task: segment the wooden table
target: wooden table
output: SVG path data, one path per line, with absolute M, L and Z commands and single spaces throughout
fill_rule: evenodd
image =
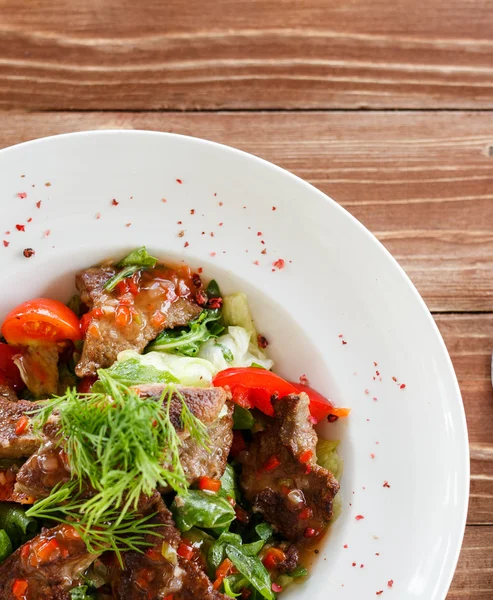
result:
M 55 133 L 98 128 L 135 128 L 178 132 L 220 141 L 264 157 L 301 176 L 337 200 L 367 226 L 396 257 L 418 287 L 439 325 L 457 370 L 468 419 L 472 462 L 471 499 L 464 548 L 448 599 L 493 599 L 493 397 L 490 379 L 490 354 L 493 347 L 493 6 L 491 0 L 227 0 L 149 0 L 143 4 L 132 0 L 56 0 L 38 1 L 0 0 L 0 147 Z

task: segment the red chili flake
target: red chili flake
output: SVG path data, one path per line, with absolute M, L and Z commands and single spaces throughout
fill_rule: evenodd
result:
M 279 270 L 283 269 L 285 265 L 285 261 L 282 259 L 278 259 L 273 263 L 273 267 L 279 269 Z
M 197 270 L 197 271 L 200 275 L 203 271 L 203 268 L 201 267 L 200 266 Z
M 258 231 L 260 232 L 257 232 L 257 236 L 262 236 L 263 235 L 262 232 Z
M 381 591 L 377 591 L 376 594 L 377 595 L 381 595 L 383 592 L 383 590 L 379 590 Z
M 207 303 L 208 299 L 206 293 L 202 290 L 198 290 L 195 296 L 195 299 L 198 305 L 201 306 L 205 306 Z
M 257 260 L 252 262 L 254 263 L 253 264 L 257 266 L 259 265 L 259 261 Z
M 301 385 L 305 385 L 308 386 L 309 384 L 309 380 L 305 373 L 303 373 L 299 378 L 299 382 Z
M 219 206 L 223 206 L 223 202 L 221 201 L 217 204 L 219 204 Z
M 333 414 L 329 414 L 327 417 L 327 419 L 329 423 L 333 423 L 337 421 L 339 418 L 338 416 Z
M 46 237 L 50 236 L 51 232 L 51 230 L 46 230 L 44 233 L 44 237 Z
M 283 590 L 282 586 L 274 582 L 273 582 L 271 586 L 272 590 L 273 591 L 277 593 L 283 592 L 281 591 Z
M 405 389 L 406 385 L 407 384 L 402 383 L 404 384 L 402 384 L 398 387 L 400 387 L 400 389 Z
M 347 344 L 347 341 L 343 340 L 342 339 L 342 344 L 345 345 Z
M 25 231 L 25 226 L 20 224 L 16 224 L 16 229 L 19 231 Z
M 394 376 L 392 376 L 392 380 L 395 382 L 397 382 L 397 378 Z
M 374 361 L 373 364 L 376 368 L 378 365 L 378 363 Z
M 210 237 L 214 237 L 214 232 L 210 232 Z
M 166 204 L 167 200 L 166 198 L 162 198 L 161 200 L 164 204 L 165 202 Z
M 379 376 L 380 374 L 380 373 L 377 369 L 376 371 L 376 375 Z
M 218 225 L 219 226 L 223 226 L 223 222 L 219 222 Z
M 377 397 L 373 397 L 372 400 L 374 401 L 378 401 Z
M 112 199 L 111 204 L 114 206 L 118 206 L 119 202 L 115 199 Z
M 317 533 L 315 529 L 309 527 L 305 529 L 304 534 L 303 534 L 305 538 L 310 538 L 314 537 Z
M 189 242 L 187 241 L 185 241 L 184 246 L 185 248 L 189 246 Z
M 25 192 L 21 192 L 17 194 L 20 199 L 25 199 L 27 197 L 27 193 Z
M 248 207 L 244 206 L 241 208 L 245 209 Z
M 6 231 L 5 233 L 6 235 L 10 235 L 11 232 L 10 231 Z
M 364 568 L 364 564 L 360 564 L 360 568 Z
M 267 252 L 265 248 L 261 251 L 261 254 L 265 255 Z
M 180 230 L 178 233 L 178 237 L 183 237 L 185 233 L 185 231 L 184 230 Z
M 6 240 L 3 240 L 3 243 L 4 247 L 8 247 L 10 243 L 10 242 Z
M 46 182 L 45 185 L 46 187 L 50 187 L 52 184 L 50 182 Z
M 182 184 L 182 180 L 177 178 L 176 181 L 177 183 Z
M 28 224 L 29 223 L 32 222 L 32 217 L 31 217 L 27 219 Z
M 36 201 L 36 206 L 39 210 L 41 207 L 42 200 L 41 202 L 41 200 L 37 202 Z
M 274 211 L 278 208 L 276 206 L 272 206 L 272 211 Z
M 355 567 L 356 565 L 355 561 L 354 563 L 353 561 L 352 566 Z
M 342 547 L 346 549 L 348 548 L 348 545 L 346 544 Z
M 380 553 L 376 552 L 375 554 L 376 556 L 380 556 Z
M 364 393 L 368 395 L 369 394 L 369 390 L 367 388 L 366 390 L 365 388 Z
M 195 213 L 195 209 L 191 209 L 190 212 L 191 215 L 194 215 Z
M 358 521 L 359 521 L 365 518 L 364 517 L 363 515 L 358 515 L 354 518 Z
M 373 460 L 375 458 L 375 454 L 373 453 L 370 454 L 370 455 Z
M 261 240 L 261 244 L 265 245 L 265 241 L 263 240 Z
M 391 588 L 393 587 L 394 582 L 393 580 L 389 580 L 387 583 L 388 587 Z
M 339 334 L 338 336 L 339 338 L 343 338 L 343 334 Z
M 130 222 L 128 223 L 127 224 L 126 222 L 125 227 L 127 227 L 127 228 L 131 226 L 133 224 Z
M 259 347 L 263 349 L 265 349 L 268 345 L 268 341 L 263 335 L 259 334 L 257 336 L 257 342 Z
M 192 281 L 193 285 L 197 288 L 201 288 L 202 286 L 202 281 L 199 275 L 195 273 L 193 274 L 192 275 Z
M 210 256 L 213 257 L 215 257 L 216 256 L 216 252 L 210 252 Z
M 391 487 L 389 483 L 387 482 L 389 481 L 384 481 L 383 486 L 385 488 L 389 488 Z
M 180 221 L 177 221 L 178 226 L 179 225 L 183 224 L 182 223 L 181 219 Z
M 23 252 L 24 257 L 29 258 L 35 255 L 35 251 L 31 248 L 25 248 Z
M 101 218 L 101 213 L 97 212 L 99 213 L 96 213 L 95 217 L 97 220 Z

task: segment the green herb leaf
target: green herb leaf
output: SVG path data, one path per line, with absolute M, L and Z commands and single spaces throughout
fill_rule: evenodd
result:
M 4 561 L 7 557 L 11 555 L 13 551 L 12 543 L 8 535 L 5 530 L 0 530 L 0 563 Z
M 88 586 L 79 586 L 71 590 L 70 593 L 71 600 L 95 600 L 96 596 L 88 593 Z
M 144 245 L 132 252 L 119 262 L 116 266 L 122 270 L 105 283 L 104 290 L 112 292 L 120 282 L 140 270 L 154 267 L 157 263 L 157 259 L 148 254 Z
M 27 510 L 21 506 L 8 502 L 0 502 L 0 529 L 5 531 L 15 548 L 18 547 L 26 536 L 33 535 L 38 531 L 38 524 L 36 520 L 26 515 Z
M 226 553 L 228 557 L 233 563 L 238 570 L 265 599 L 270 600 L 274 600 L 275 596 L 271 588 L 272 583 L 269 574 L 258 557 L 247 555 L 239 549 L 232 545 L 226 545 Z
M 305 566 L 299 565 L 293 571 L 289 573 L 289 576 L 293 578 L 297 578 L 306 577 L 308 574 L 308 570 L 304 567 Z
M 271 525 L 265 522 L 262 522 L 255 527 L 255 530 L 260 539 L 266 542 L 273 536 L 273 529 Z
M 221 478 L 221 488 L 217 494 L 225 498 L 229 497 L 233 499 L 233 500 L 237 500 L 238 496 L 238 490 L 237 479 L 236 474 L 233 467 L 228 463 L 227 463 L 224 474 Z
M 171 509 L 177 525 L 180 531 L 187 531 L 195 526 L 208 529 L 219 527 L 227 527 L 235 518 L 235 511 L 229 502 L 224 497 L 198 490 L 189 490 L 186 496 L 177 496 L 172 504 Z
M 160 370 L 151 365 L 144 365 L 137 359 L 130 358 L 121 362 L 117 362 L 107 369 L 104 369 L 105 373 L 123 385 L 130 386 L 149 383 L 162 383 L 166 384 L 173 383 L 178 383 L 178 380 L 168 372 Z M 93 386 L 92 392 L 104 391 L 97 381 Z
M 248 410 L 236 404 L 234 408 L 233 419 L 233 428 L 241 430 L 248 430 L 252 428 L 255 423 L 252 413 Z
M 225 549 L 227 544 L 230 544 L 236 547 L 242 547 L 242 539 L 240 535 L 224 531 L 209 549 L 207 555 L 207 559 L 212 577 L 214 575 L 216 570 L 223 561 L 225 557 Z
M 121 267 L 136 266 L 140 268 L 152 268 L 158 263 L 158 259 L 148 254 L 145 246 L 141 246 L 143 247 L 138 248 L 133 251 L 118 263 L 116 267 Z
M 211 280 L 208 286 L 206 291 L 209 298 L 217 298 L 222 296 L 221 293 L 219 286 L 215 280 Z
M 197 355 L 202 344 L 209 339 L 215 336 L 209 328 L 212 324 L 217 323 L 221 317 L 220 311 L 216 310 L 204 310 L 200 315 L 185 328 L 168 329 L 160 333 L 155 340 L 148 345 L 145 351 L 161 351 L 174 353 L 192 357 Z

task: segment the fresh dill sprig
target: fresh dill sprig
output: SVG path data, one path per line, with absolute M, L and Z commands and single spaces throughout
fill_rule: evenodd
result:
M 34 430 L 40 432 L 54 414 L 59 426 L 58 442 L 66 451 L 72 475 L 71 481 L 36 503 L 31 510 L 33 515 L 69 520 L 74 519 L 78 522 L 88 549 L 95 546 L 105 531 L 104 542 L 113 534 L 117 540 L 131 520 L 135 524 L 139 500 L 152 495 L 156 488 L 169 486 L 182 495 L 187 494 L 187 482 L 179 457 L 180 439 L 171 421 L 170 412 L 173 397 L 178 398 L 182 405 L 180 414 L 183 428 L 204 448 L 210 441 L 204 424 L 191 413 L 181 392 L 173 385 L 167 386 L 159 399 L 141 399 L 136 391 L 111 378 L 103 369 L 98 373 L 104 393 L 82 394 L 70 389 L 64 396 L 44 401 L 34 414 Z M 92 492 L 82 499 L 83 490 Z M 128 537 L 123 536 L 121 542 L 127 544 Z M 134 535 L 141 535 L 134 529 Z
M 160 536 L 155 530 L 160 524 L 148 522 L 155 515 L 151 514 L 144 516 L 140 515 L 135 511 L 128 511 L 120 520 L 120 510 L 115 509 L 106 512 L 103 521 L 96 523 L 90 531 L 84 521 L 85 500 L 79 496 L 78 483 L 74 481 L 58 486 L 53 490 L 49 497 L 37 501 L 26 513 L 30 517 L 54 521 L 71 525 L 79 534 L 87 546 L 88 553 L 99 554 L 105 551 L 114 551 L 122 567 L 121 552 L 132 550 L 140 552 L 144 548 L 150 546 L 152 542 L 146 541 L 145 536 Z

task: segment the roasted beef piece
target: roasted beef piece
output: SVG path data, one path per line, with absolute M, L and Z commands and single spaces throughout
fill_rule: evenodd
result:
M 312 540 L 322 534 L 332 516 L 332 501 L 339 488 L 339 484 L 330 472 L 316 464 L 316 449 L 317 437 L 310 419 L 308 396 L 302 394 L 283 397 L 274 404 L 275 418 L 263 431 L 255 434 L 249 450 L 239 455 L 239 459 L 243 466 L 240 482 L 247 499 L 286 539 L 295 541 Z
M 145 553 L 128 552 L 123 555 L 124 567 L 123 571 L 119 569 L 115 570 L 113 578 L 113 596 L 115 600 L 145 600 L 163 598 L 172 595 L 174 600 L 227 600 L 224 595 L 215 591 L 209 579 L 196 563 L 186 560 L 175 553 L 181 541 L 180 535 L 174 524 L 171 514 L 162 500 L 158 500 L 156 504 L 149 509 L 157 514 L 152 518 L 152 522 L 161 525 L 154 530 L 160 537 L 150 535 L 146 538 L 150 545 Z
M 95 267 L 80 272 L 76 277 L 76 286 L 80 293 L 82 301 L 92 313 L 93 317 L 87 329 L 81 358 L 76 368 L 76 372 L 79 377 L 94 375 L 100 367 L 108 367 L 115 362 L 119 352 L 130 349 L 139 352 L 164 329 L 186 325 L 200 314 L 202 309 L 193 300 L 196 290 L 190 280 L 170 269 L 159 267 L 142 273 L 138 282 L 138 290 L 135 294 L 119 290 L 108 292 L 104 290 L 104 284 L 120 270 L 111 267 Z M 116 320 L 120 310 L 129 314 L 124 318 Z
M 13 388 L 5 384 L 0 383 L 0 400 L 8 400 L 12 402 L 17 402 L 18 398 L 16 393 Z
M 0 565 L 0 599 L 8 600 L 70 600 L 69 591 L 81 581 L 83 573 L 98 556 L 88 552 L 85 544 L 71 526 L 61 525 L 51 529 L 47 529 L 17 550 Z M 22 595 L 18 590 L 24 590 Z
M 28 401 L 20 400 L 15 402 L 7 400 L 2 396 L 0 396 L 0 458 L 18 458 L 30 456 L 37 450 L 40 445 L 40 441 L 35 437 L 29 424 L 29 419 L 26 415 L 35 408 L 35 404 Z M 21 427 L 24 419 L 27 419 L 25 428 Z
M 210 441 L 209 446 L 211 450 L 210 452 L 198 444 L 194 439 L 190 438 L 186 439 L 180 448 L 180 460 L 188 482 L 190 485 L 197 482 L 201 476 L 205 476 L 216 479 L 220 479 L 225 471 L 228 457 L 233 439 L 233 408 L 228 402 L 227 409 L 224 415 L 217 418 L 207 429 Z
M 64 483 L 70 480 L 71 475 L 69 466 L 66 460 L 66 455 L 62 447 L 57 447 L 51 440 L 45 444 L 24 463 L 17 474 L 13 499 L 22 503 L 29 499 L 40 499 L 48 496 L 57 484 Z

